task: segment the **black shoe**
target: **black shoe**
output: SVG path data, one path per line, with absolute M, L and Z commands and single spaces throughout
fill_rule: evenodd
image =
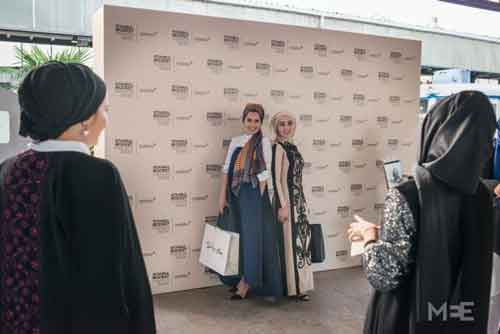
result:
M 234 293 L 230 298 L 230 300 L 241 300 L 246 299 L 240 295 L 236 293 Z
M 297 301 L 307 302 L 310 301 L 310 296 L 306 294 L 302 294 L 297 296 L 296 295 Z
M 229 292 L 234 294 L 235 293 L 238 291 L 237 287 L 234 286 L 232 287 L 228 290 Z

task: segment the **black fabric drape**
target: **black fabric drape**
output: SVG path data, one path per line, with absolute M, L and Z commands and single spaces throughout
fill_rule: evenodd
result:
M 410 273 L 396 290 L 386 294 L 376 292 L 368 313 L 365 333 L 403 334 L 462 333 L 486 334 L 491 274 L 492 222 L 493 216 L 490 193 L 480 181 L 480 174 L 491 153 L 491 140 L 495 127 L 495 116 L 489 100 L 481 92 L 467 91 L 453 95 L 438 102 L 425 118 L 422 128 L 420 152 L 416 169 L 415 179 L 418 196 L 418 209 L 415 264 Z M 461 305 L 472 311 L 473 321 L 461 321 L 451 316 L 450 308 Z M 439 310 L 445 303 L 447 320 L 443 321 L 442 314 L 438 317 L 429 317 L 430 305 Z M 415 198 L 402 191 L 412 208 Z M 408 298 L 409 304 L 397 304 Z M 376 305 L 393 305 L 385 309 Z M 390 319 L 394 316 L 402 318 Z M 401 319 L 408 324 L 401 323 Z
M 49 167 L 44 181 L 40 209 L 40 281 L 39 285 L 40 303 L 40 334 L 107 334 L 111 333 L 134 334 L 152 334 L 156 332 L 151 291 L 128 197 L 118 171 L 110 162 L 75 152 L 41 153 L 48 156 Z M 3 164 L 0 172 L 2 176 L 7 164 Z M 5 192 L 0 181 L 0 195 Z

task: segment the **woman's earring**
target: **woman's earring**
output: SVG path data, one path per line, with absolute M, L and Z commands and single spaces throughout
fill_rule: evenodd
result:
M 89 133 L 88 126 L 86 124 L 82 124 L 82 130 L 81 132 L 82 136 L 87 137 Z

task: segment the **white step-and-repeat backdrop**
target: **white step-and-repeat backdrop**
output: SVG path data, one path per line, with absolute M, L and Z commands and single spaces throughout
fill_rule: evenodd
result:
M 95 16 L 94 41 L 98 70 L 107 83 L 110 108 L 110 123 L 106 133 L 106 156 L 118 166 L 129 193 L 154 293 L 160 293 L 209 286 L 218 283 L 216 277 L 207 273 L 198 261 L 204 223 L 216 220 L 221 168 L 231 136 L 242 134 L 241 113 L 246 102 L 262 103 L 268 116 L 264 126 L 269 136 L 269 116 L 284 110 L 294 113 L 298 120 L 296 141 L 306 160 L 304 186 L 310 209 L 310 222 L 322 224 L 327 248 L 327 259 L 316 270 L 324 270 L 359 265 L 359 258 L 350 258 L 346 230 L 355 213 L 374 221 L 380 220 L 386 188 L 381 163 L 385 160 L 402 159 L 404 171 L 409 173 L 416 157 L 421 47 L 420 42 L 349 33 L 146 10 L 106 6 Z

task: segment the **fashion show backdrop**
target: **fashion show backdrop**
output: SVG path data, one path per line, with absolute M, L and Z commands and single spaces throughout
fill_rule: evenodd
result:
M 326 261 L 314 270 L 326 270 L 359 265 L 359 258 L 351 258 L 346 231 L 354 213 L 378 223 L 381 218 L 386 189 L 382 161 L 400 159 L 405 172 L 409 173 L 416 159 L 420 72 L 420 42 L 349 33 L 128 8 L 105 6 L 96 14 L 94 22 L 94 47 L 96 51 L 96 67 L 107 83 L 110 108 L 110 120 L 105 142 L 105 156 L 118 166 L 128 190 L 154 294 L 217 285 L 217 277 L 205 271 L 198 261 L 204 224 L 216 220 L 221 169 L 231 137 L 242 133 L 241 113 L 246 102 L 262 103 L 266 111 L 265 133 L 270 136 L 269 119 L 278 111 L 288 111 L 296 115 L 298 123 L 295 141 L 305 158 L 304 187 L 310 211 L 310 223 L 322 223 L 327 251 Z

